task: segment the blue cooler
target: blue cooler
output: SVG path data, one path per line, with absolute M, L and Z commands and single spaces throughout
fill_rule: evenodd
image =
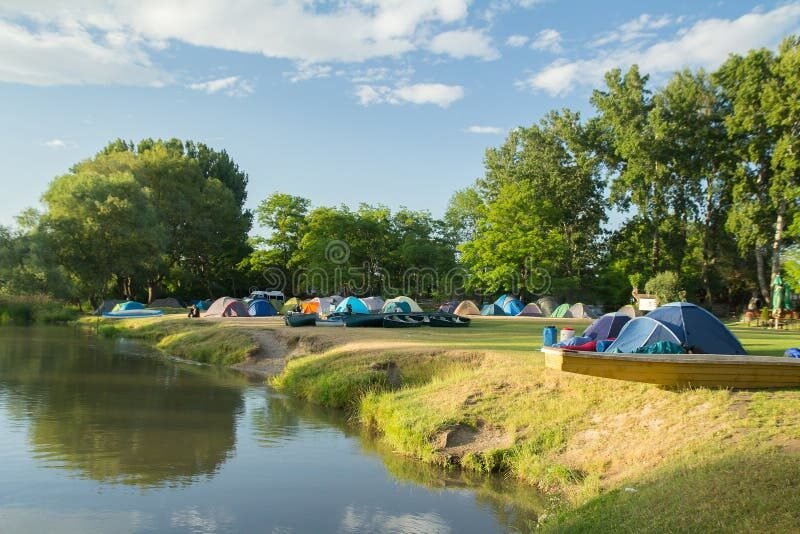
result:
M 557 342 L 557 338 L 558 332 L 556 326 L 548 326 L 543 329 L 543 346 L 549 347 L 553 346 Z

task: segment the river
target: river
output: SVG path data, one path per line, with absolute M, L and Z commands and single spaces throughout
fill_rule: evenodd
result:
M 345 420 L 341 413 L 321 410 L 277 394 L 260 380 L 231 371 L 170 360 L 135 342 L 104 339 L 73 327 L 0 327 L 0 531 L 5 532 L 275 532 L 513 532 L 531 530 L 545 501 L 532 489 L 497 477 L 480 477 L 467 473 L 430 467 L 383 450 L 378 442 Z

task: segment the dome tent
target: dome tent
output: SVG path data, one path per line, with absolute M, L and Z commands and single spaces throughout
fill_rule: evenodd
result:
M 105 299 L 93 312 L 94 315 L 101 315 L 105 313 L 111 312 L 117 305 L 124 302 L 124 301 L 116 299 Z
M 280 307 L 279 312 L 280 314 L 285 315 L 290 311 L 294 311 L 298 306 L 301 306 L 301 301 L 295 297 L 292 297 L 284 302 L 282 306 Z
M 370 312 L 366 304 L 360 299 L 354 296 L 350 296 L 341 301 L 335 308 L 335 312 L 340 313 L 345 313 L 350 312 L 354 314 L 369 314 Z
M 382 309 L 385 302 L 380 296 L 369 296 L 361 299 L 367 307 L 370 313 L 379 313 Z
M 590 308 L 582 303 L 578 302 L 569 307 L 568 311 L 569 315 L 565 315 L 565 317 L 579 318 L 580 319 L 585 318 L 589 318 L 594 319 L 596 317 Z
M 604 315 L 595 320 L 584 332 L 582 337 L 588 337 L 598 341 L 619 337 L 620 330 L 632 319 L 625 314 L 617 312 L 612 312 Z
M 544 296 L 537 300 L 536 303 L 540 308 L 546 317 L 552 316 L 554 310 L 557 308 L 558 304 L 554 297 L 550 296 Z
M 520 300 L 516 298 L 511 295 L 504 295 L 497 299 L 494 304 L 502 309 L 505 315 L 515 316 L 519 314 L 525 306 Z
M 206 317 L 249 317 L 250 315 L 246 306 L 241 300 L 231 297 L 222 297 L 213 302 L 203 316 Z
M 537 304 L 533 303 L 529 303 L 520 311 L 519 316 L 538 317 L 544 317 L 544 314 L 541 308 Z
M 627 353 L 631 353 L 635 352 L 642 347 L 648 345 L 661 341 L 668 341 L 681 346 L 681 340 L 666 326 L 660 322 L 647 316 L 633 319 L 627 322 L 620 332 L 616 340 L 607 348 L 606 352 Z
M 392 299 L 387 300 L 384 306 L 384 313 L 387 305 L 391 303 L 398 303 L 405 302 L 410 307 L 410 312 L 417 313 L 422 313 L 423 311 L 419 304 L 412 299 L 406 296 L 399 296 Z
M 637 317 L 637 314 L 635 309 L 632 305 L 628 304 L 621 307 L 617 312 L 622 313 L 626 315 L 632 319 Z
M 570 305 L 568 303 L 564 303 L 555 308 L 549 317 L 558 318 L 566 318 L 570 317 L 569 312 Z
M 410 305 L 406 302 L 397 302 L 393 301 L 391 302 L 386 302 L 382 308 L 381 313 L 410 313 L 411 309 Z
M 696 352 L 715 354 L 746 355 L 746 352 L 736 337 L 713 315 L 697 305 L 686 302 L 673 302 L 662 306 L 648 313 L 646 317 L 660 322 L 672 331 L 684 346 Z
M 439 306 L 436 312 L 444 313 L 453 314 L 459 305 L 459 301 L 449 301 Z
M 457 315 L 467 316 L 468 315 L 480 315 L 480 310 L 474 302 L 470 300 L 464 300 L 457 306 L 454 312 Z
M 176 299 L 171 297 L 167 297 L 169 298 L 156 299 L 152 301 L 149 305 L 149 307 L 168 308 L 183 308 L 182 304 Z
M 303 302 L 302 309 L 303 313 L 317 313 L 321 315 L 326 315 L 332 313 L 336 305 L 342 301 L 342 297 L 335 295 L 328 297 L 319 297 L 309 300 Z
M 494 303 L 490 303 L 483 306 L 480 312 L 480 315 L 485 316 L 505 316 L 506 314 L 500 306 Z
M 139 302 L 129 300 L 127 301 L 121 302 L 115 305 L 112 311 L 116 312 L 117 311 L 123 311 L 143 309 L 145 308 L 145 305 Z
M 251 317 L 268 317 L 278 315 L 276 310 L 269 300 L 263 299 L 256 299 L 251 301 L 248 307 L 248 312 Z

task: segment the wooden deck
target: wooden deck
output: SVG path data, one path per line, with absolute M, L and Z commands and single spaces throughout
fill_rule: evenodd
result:
M 783 357 L 704 354 L 666 355 L 580 352 L 555 347 L 542 347 L 545 357 L 545 364 L 548 368 L 591 376 L 677 387 L 689 386 L 746 389 L 781 388 L 800 387 L 800 359 Z

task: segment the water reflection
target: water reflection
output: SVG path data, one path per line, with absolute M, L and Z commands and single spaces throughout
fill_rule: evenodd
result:
M 171 365 L 158 358 L 141 358 L 131 347 L 97 340 L 87 347 L 85 340 L 76 341 L 74 332 L 55 331 L 60 338 L 57 353 L 52 350 L 52 339 L 44 343 L 4 336 L 0 348 L 0 393 L 9 414 L 30 420 L 29 437 L 34 458 L 48 466 L 72 470 L 78 476 L 109 483 L 135 484 L 140 486 L 185 485 L 200 477 L 212 476 L 232 453 L 235 443 L 236 418 L 243 406 L 241 391 L 245 381 L 233 373 L 221 373 L 189 366 Z
M 548 503 L 545 498 L 531 487 L 499 476 L 487 476 L 455 468 L 445 468 L 421 463 L 417 460 L 399 455 L 381 442 L 375 435 L 348 420 L 341 411 L 324 409 L 290 397 L 272 394 L 261 415 L 255 419 L 254 434 L 269 437 L 258 441 L 264 446 L 275 446 L 294 436 L 300 428 L 336 426 L 344 435 L 357 439 L 360 453 L 376 457 L 388 471 L 394 481 L 422 487 L 438 492 L 461 491 L 492 512 L 498 523 L 513 531 L 523 532 L 535 529 L 538 516 L 546 510 Z M 339 527 L 340 532 L 450 532 L 449 528 L 436 513 L 393 515 L 380 506 L 346 506 Z

